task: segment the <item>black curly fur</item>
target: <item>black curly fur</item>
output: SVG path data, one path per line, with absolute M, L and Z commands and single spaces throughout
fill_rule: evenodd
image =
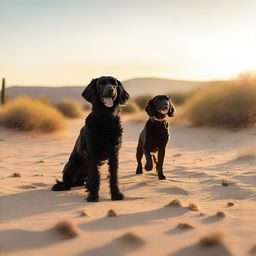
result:
M 100 174 L 98 168 L 108 159 L 111 197 L 112 200 L 122 200 L 124 197 L 120 191 L 118 185 L 118 176 L 117 178 L 118 166 L 119 150 L 121 146 L 123 129 L 122 128 L 120 118 L 118 115 L 120 105 L 125 103 L 129 99 L 129 95 L 124 89 L 120 82 L 112 77 L 100 77 L 91 81 L 82 94 L 83 97 L 92 104 L 92 111 L 86 119 L 85 126 L 81 129 L 80 134 L 76 142 L 73 150 L 68 161 L 63 170 L 63 181 L 58 181 L 52 188 L 53 191 L 67 190 L 74 186 L 81 186 L 85 181 L 88 194 L 87 201 L 91 202 L 95 202 L 99 200 Z M 108 107 L 103 103 L 102 98 L 104 95 L 109 93 L 113 99 L 113 107 Z
M 142 174 L 143 172 L 142 162 L 141 161 L 144 153 L 146 159 L 145 170 L 150 172 L 153 168 L 153 160 L 156 165 L 156 168 L 159 180 L 167 179 L 163 173 L 163 164 L 165 155 L 165 151 L 167 143 L 169 139 L 168 125 L 167 116 L 172 117 L 175 111 L 173 106 L 168 96 L 162 95 L 156 96 L 148 102 L 145 110 L 149 116 L 149 118 L 145 125 L 145 126 L 140 135 L 138 143 L 136 157 L 138 165 L 137 164 L 136 174 Z M 160 112 L 165 109 L 167 111 L 165 115 Z

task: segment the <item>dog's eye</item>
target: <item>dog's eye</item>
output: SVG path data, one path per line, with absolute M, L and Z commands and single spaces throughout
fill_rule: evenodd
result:
M 110 82 L 111 85 L 115 87 L 117 87 L 117 84 L 115 80 L 113 79 L 111 79 Z

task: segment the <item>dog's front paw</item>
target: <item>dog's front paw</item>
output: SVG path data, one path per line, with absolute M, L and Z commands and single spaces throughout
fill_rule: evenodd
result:
M 54 191 L 63 191 L 72 189 L 69 187 L 71 186 L 69 186 L 63 182 L 56 180 L 57 183 L 56 184 L 52 186 L 51 190 Z
M 138 166 L 136 170 L 136 174 L 142 174 L 143 173 L 142 166 Z
M 166 176 L 162 174 L 163 175 L 159 175 L 158 178 L 160 180 L 166 180 Z
M 111 196 L 111 200 L 115 201 L 116 200 L 123 200 L 124 198 L 124 197 L 123 193 L 119 192 L 115 193 L 114 192 Z
M 99 196 L 96 194 L 89 194 L 87 198 L 86 197 L 87 202 L 98 202 L 99 200 Z
M 147 171 L 151 171 L 153 168 L 153 164 L 152 159 L 151 161 L 147 161 L 145 165 L 145 170 Z

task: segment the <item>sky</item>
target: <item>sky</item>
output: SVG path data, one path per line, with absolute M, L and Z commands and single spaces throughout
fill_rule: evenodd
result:
M 256 71 L 256 0 L 127 0 L 0 0 L 0 77 L 5 77 L 8 85 L 80 85 L 86 83 L 93 78 L 103 75 L 112 75 L 123 81 L 127 79 L 138 77 L 155 77 L 175 79 L 200 81 L 205 80 L 228 79 L 243 71 Z

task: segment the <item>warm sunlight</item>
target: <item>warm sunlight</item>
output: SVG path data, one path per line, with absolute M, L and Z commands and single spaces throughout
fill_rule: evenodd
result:
M 11 1 L 1 1 L 0 7 L 1 50 L 0 70 L 3 76 L 8 77 L 8 84 L 41 85 L 79 85 L 101 74 L 112 74 L 123 80 L 135 77 L 158 77 L 191 80 L 227 79 L 243 71 L 256 69 L 256 37 L 254 31 L 256 24 L 256 17 L 254 13 L 256 2 L 251 0 L 245 2 L 237 0 L 229 1 L 204 1 L 200 0 L 164 1 L 131 1 L 127 2 L 114 0 L 102 1 L 46 1 L 41 2 L 28 0 L 25 2 Z

